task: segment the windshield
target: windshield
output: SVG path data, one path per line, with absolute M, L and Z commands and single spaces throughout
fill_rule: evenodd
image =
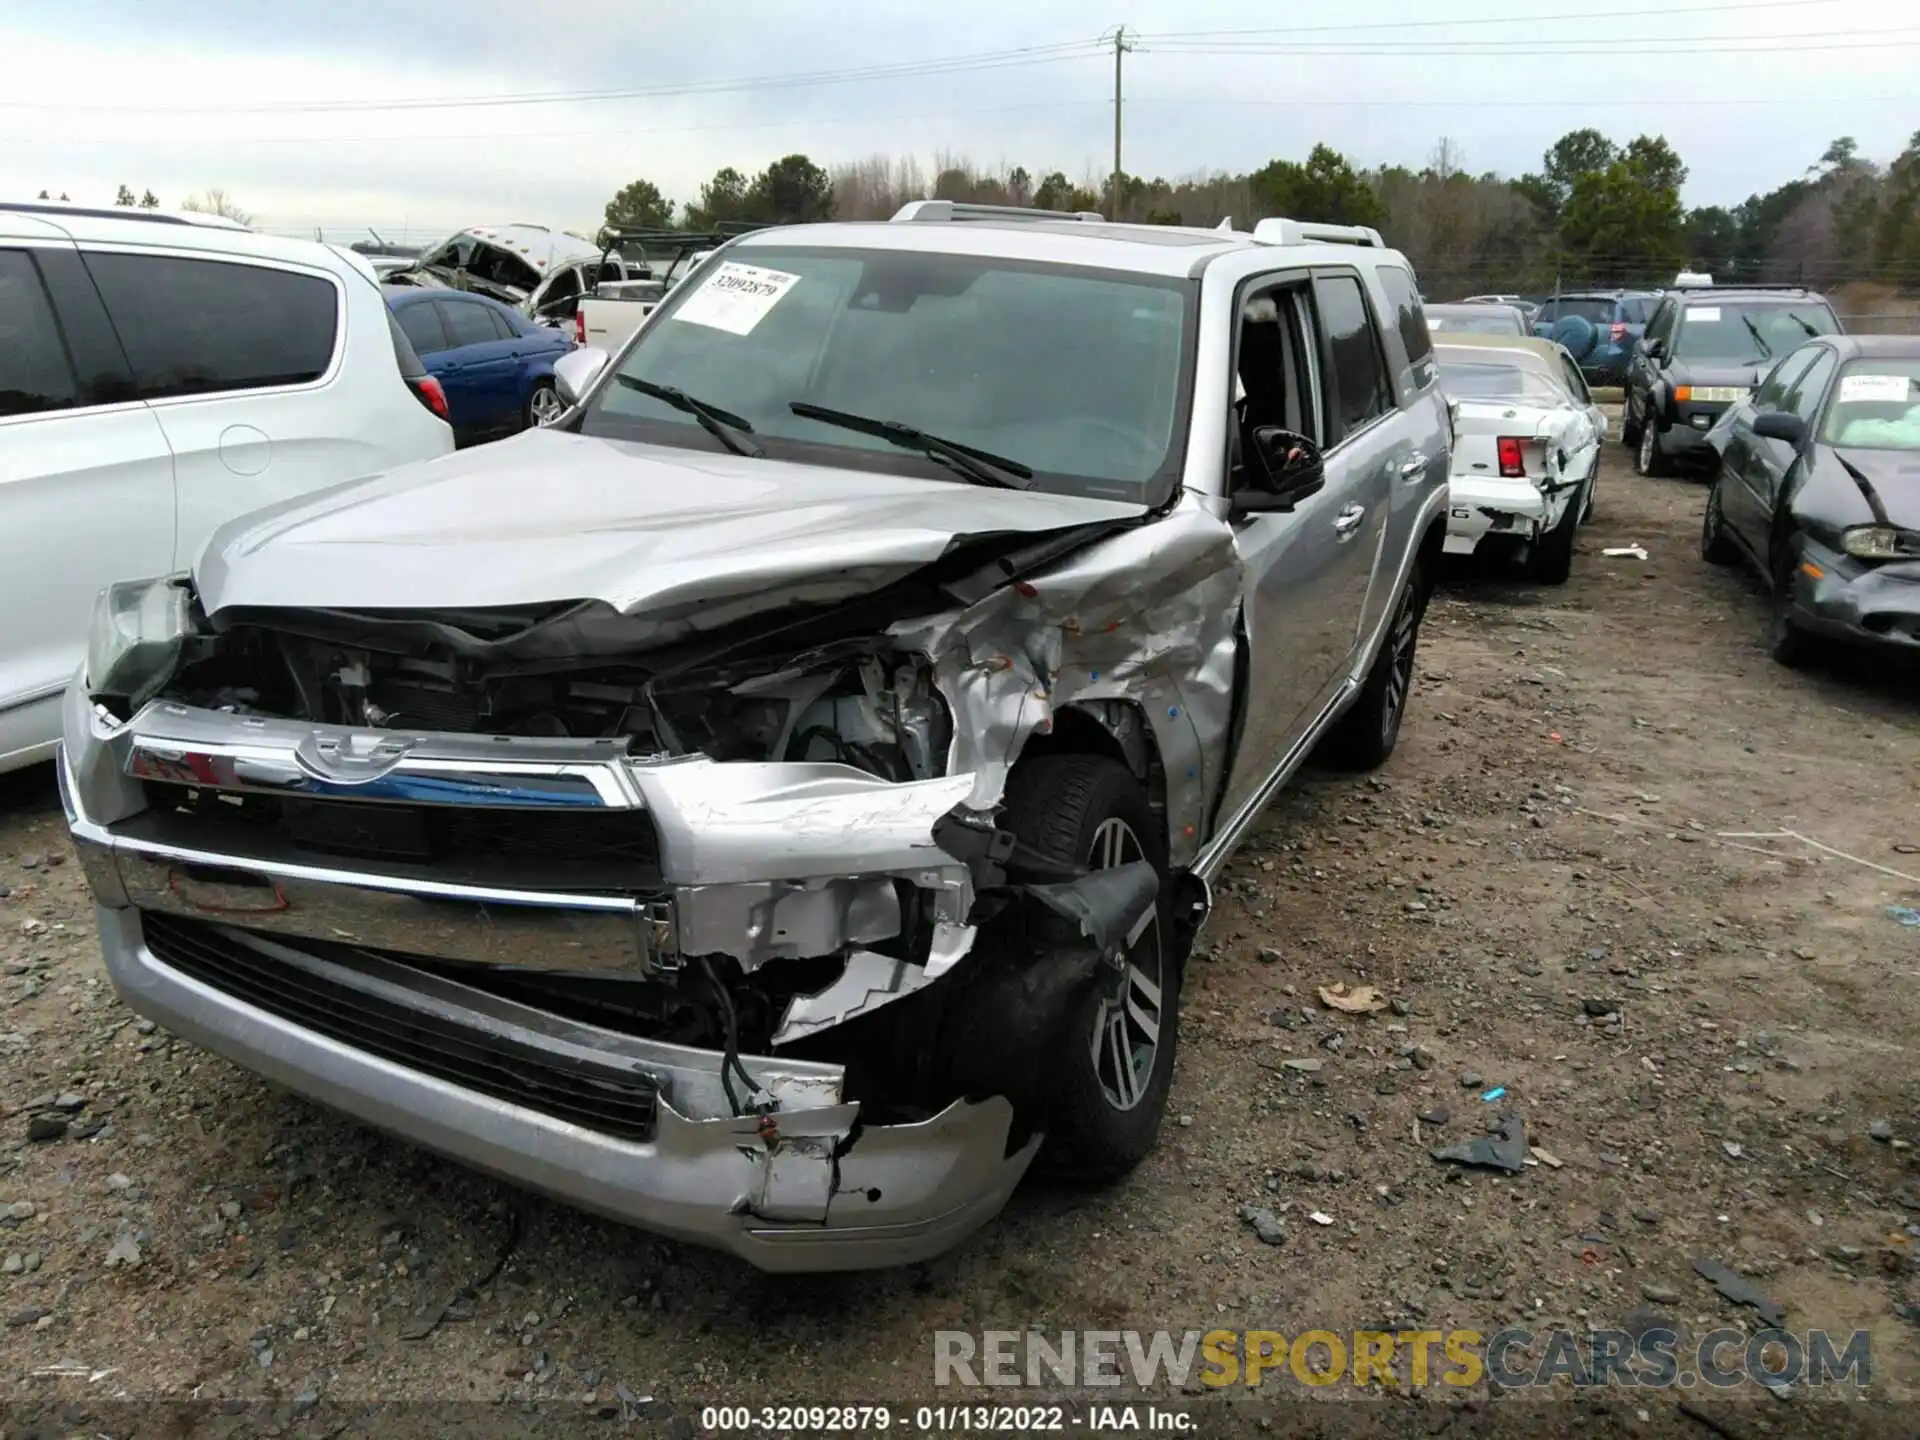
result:
M 1920 358 L 1904 359 L 1873 359 L 1850 362 L 1842 371 L 1821 433 L 1827 443 L 1846 447 L 1920 451 Z
M 1738 302 L 1721 301 L 1686 304 L 1673 353 L 1677 359 L 1738 364 L 1769 362 L 1789 353 L 1811 337 L 1839 332 L 1832 313 L 1820 303 Z
M 1443 353 L 1439 359 L 1440 388 L 1450 399 L 1504 401 L 1551 407 L 1569 404 L 1569 398 L 1562 387 L 1548 374 L 1521 362 L 1476 356 L 1471 359 L 1457 359 Z
M 1030 467 L 1036 488 L 1149 503 L 1164 495 L 1180 468 L 1190 363 L 1191 281 L 952 254 L 757 246 L 727 252 L 670 295 L 623 357 L 616 381 L 599 389 L 580 423 L 581 432 L 712 450 L 717 442 L 690 411 L 619 380 L 669 387 L 745 423 L 755 441 L 774 458 L 954 478 L 955 472 L 892 440 L 793 412 L 796 403 L 897 424 Z
M 1520 312 L 1501 306 L 1464 305 L 1425 308 L 1429 331 L 1439 332 L 1507 335 L 1523 335 L 1527 332 Z

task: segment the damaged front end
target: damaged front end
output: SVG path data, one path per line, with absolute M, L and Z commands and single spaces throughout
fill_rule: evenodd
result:
M 1224 525 L 1201 512 L 1176 512 L 1145 549 L 1140 529 L 1043 540 L 926 587 L 743 613 L 712 626 L 625 614 L 599 601 L 467 612 L 204 609 L 185 581 L 118 588 L 104 598 L 85 677 L 68 694 L 61 779 L 72 832 L 98 903 L 111 977 L 135 1010 L 296 1090 L 476 1166 L 659 1232 L 732 1250 L 769 1269 L 831 1269 L 903 1263 L 942 1251 L 997 1212 L 1039 1149 L 1062 1030 L 1091 993 L 1118 994 L 1128 945 L 1161 907 L 1171 881 L 1143 861 L 1106 871 L 1046 862 L 999 825 L 1000 792 L 1023 749 L 1084 731 L 1150 781 L 1176 866 L 1191 858 L 1225 738 L 1238 581 Z

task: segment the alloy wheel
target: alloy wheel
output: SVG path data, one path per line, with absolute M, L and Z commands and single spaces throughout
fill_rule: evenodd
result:
M 541 386 L 534 390 L 529 403 L 535 425 L 544 426 L 552 424 L 566 412 L 567 407 L 553 387 Z
M 1094 1072 L 1106 1101 L 1117 1110 L 1131 1110 L 1140 1104 L 1150 1087 L 1161 1042 L 1164 970 L 1158 905 L 1128 947 L 1126 959 L 1127 971 L 1120 996 L 1104 1001 L 1095 1016 L 1089 1043 Z M 1113 868 L 1148 858 L 1136 834 L 1125 820 L 1115 817 L 1101 822 L 1092 839 L 1087 863 L 1094 869 Z
M 1382 716 L 1382 738 L 1391 742 L 1397 733 L 1412 680 L 1418 625 L 1418 610 L 1414 586 L 1410 584 L 1404 589 L 1389 638 L 1388 667 Z
M 1636 465 L 1641 475 L 1650 475 L 1657 441 L 1655 427 L 1650 418 L 1643 426 L 1638 449 L 1636 453 Z

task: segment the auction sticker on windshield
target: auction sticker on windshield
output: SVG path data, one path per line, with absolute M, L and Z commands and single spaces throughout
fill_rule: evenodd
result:
M 717 328 L 738 335 L 747 335 L 799 281 L 799 275 L 732 262 L 723 263 L 713 276 L 671 314 L 675 320 Z
M 1710 323 L 1718 322 L 1721 318 L 1721 311 L 1719 307 L 1690 307 L 1685 310 L 1686 318 L 1691 321 Z
M 1841 403 L 1880 402 L 1902 402 L 1906 400 L 1909 386 L 1913 383 L 1906 375 L 1855 374 L 1843 377 L 1838 398 Z

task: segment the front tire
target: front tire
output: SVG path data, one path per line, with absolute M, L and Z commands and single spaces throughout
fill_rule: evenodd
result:
M 1144 859 L 1162 876 L 1161 899 L 1146 930 L 1130 948 L 1124 990 L 1117 1000 L 1091 992 L 1067 1023 L 1066 1045 L 1047 1116 L 1044 1161 L 1052 1171 L 1104 1184 L 1128 1173 L 1151 1151 L 1157 1141 L 1170 1089 L 1177 1038 L 1180 970 L 1170 922 L 1165 845 L 1144 789 L 1126 767 L 1103 756 L 1069 754 L 1036 757 L 1016 767 L 1007 785 L 1003 823 L 1026 846 L 1055 862 L 1101 869 Z
M 1802 668 L 1811 657 L 1812 639 L 1793 622 L 1792 612 L 1797 564 L 1790 542 L 1783 547 L 1785 552 L 1774 568 L 1770 612 L 1768 648 L 1772 658 L 1782 666 L 1792 669 Z
M 1659 429 L 1656 417 L 1649 416 L 1643 425 L 1635 453 L 1635 468 L 1637 473 L 1647 478 L 1661 478 L 1671 474 L 1671 466 L 1661 450 L 1659 443 Z
M 1328 759 L 1341 768 L 1362 771 L 1378 768 L 1392 755 L 1411 690 L 1419 630 L 1429 596 L 1422 562 L 1416 561 L 1395 603 L 1383 643 L 1357 699 L 1329 733 L 1324 750 Z
M 1717 477 L 1709 487 L 1704 507 L 1700 551 L 1703 561 L 1719 566 L 1730 566 L 1739 559 L 1732 542 L 1726 533 L 1722 506 L 1720 481 Z

